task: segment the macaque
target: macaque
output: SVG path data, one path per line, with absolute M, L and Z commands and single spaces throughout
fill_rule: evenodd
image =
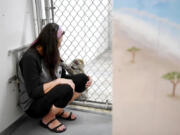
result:
M 84 64 L 83 60 L 79 59 L 74 59 L 68 66 L 66 63 L 62 62 L 61 64 L 66 70 L 70 75 L 76 75 L 74 74 L 84 73 Z
M 67 64 L 63 62 L 61 63 L 62 67 L 66 69 L 67 72 L 71 75 L 79 74 L 80 73 L 84 73 L 84 65 L 85 67 L 84 62 L 82 59 L 74 59 L 68 66 Z M 81 100 L 87 100 L 88 96 L 88 90 L 86 89 L 81 95 L 78 99 Z

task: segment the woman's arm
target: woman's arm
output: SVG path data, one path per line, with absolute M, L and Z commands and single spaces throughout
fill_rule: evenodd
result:
M 28 94 L 31 98 L 36 99 L 43 96 L 44 95 L 43 86 L 43 85 L 40 80 L 40 69 L 41 71 L 40 63 L 36 57 L 36 56 L 31 53 L 27 52 L 29 53 L 25 53 L 20 61 L 20 67 L 23 77 L 24 81 Z
M 51 89 L 52 91 L 52 87 L 53 88 L 57 85 L 63 84 L 67 84 L 71 86 L 73 90 L 75 89 L 75 85 L 71 79 L 57 78 L 57 79 L 50 82 L 46 83 L 43 84 L 43 90 L 45 94 L 49 92 Z
M 43 96 L 43 95 L 47 93 L 53 88 L 57 85 L 62 84 L 69 84 L 73 89 L 73 91 L 75 86 L 71 79 L 58 78 L 55 80 L 51 81 L 47 83 L 41 83 L 40 78 L 39 70 L 41 69 L 40 64 L 35 57 L 31 54 L 26 54 L 22 59 L 22 61 L 20 63 L 26 88 L 27 88 L 28 93 L 31 98 L 36 99 Z
M 58 85 L 57 81 L 55 80 L 52 81 L 47 83 L 44 83 L 43 86 L 43 90 L 45 94 L 47 93 L 53 88 L 57 85 Z

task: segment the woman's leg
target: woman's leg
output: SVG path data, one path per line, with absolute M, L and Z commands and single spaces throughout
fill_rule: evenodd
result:
M 85 89 L 85 85 L 89 79 L 87 75 L 86 77 L 86 75 L 82 73 L 80 74 L 73 75 L 69 78 L 67 79 L 72 79 L 75 84 L 75 92 L 74 90 L 73 95 L 71 99 L 68 104 L 70 104 L 82 94 L 82 92 L 84 92 L 86 88 Z M 67 118 L 69 116 L 69 112 L 65 112 L 62 116 L 62 117 Z M 72 114 L 71 118 L 73 119 L 77 117 L 76 116 Z M 58 114 L 61 114 L 62 112 L 62 110 L 60 110 Z
M 59 111 L 63 111 L 63 108 L 58 108 L 53 105 L 52 106 L 49 112 L 49 113 L 42 118 L 42 123 L 46 124 L 50 121 L 56 118 L 56 114 L 60 113 L 59 112 Z M 47 126 L 51 129 L 54 129 L 52 128 L 56 127 L 62 123 L 58 120 L 55 120 Z M 63 125 L 57 128 L 58 131 L 62 131 L 67 128 Z
M 70 100 L 68 104 L 70 104 L 82 94 L 83 93 L 74 92 L 73 95 L 72 99 Z
M 68 103 L 71 99 L 73 95 L 73 90 L 70 85 L 64 84 L 60 85 L 58 85 L 56 86 L 43 97 L 33 102 L 29 109 L 26 111 L 28 115 L 32 116 L 33 117 L 43 117 L 42 120 L 43 123 L 46 124 L 50 121 L 55 118 L 56 114 L 63 111 L 63 109 Z M 61 123 L 57 120 L 56 120 L 49 124 L 49 128 L 51 128 L 51 129 L 59 125 Z M 60 130 L 62 131 L 65 127 L 63 126 L 65 125 L 61 126 L 56 130 Z
M 66 84 L 62 84 L 54 87 L 54 88 L 41 98 L 34 101 L 28 110 L 26 111 L 28 115 L 32 116 L 30 117 L 38 118 L 44 116 L 48 113 L 52 106 L 53 105 L 59 108 L 63 108 L 68 104 L 71 99 L 73 95 L 73 90 L 70 85 Z
M 85 87 L 86 82 L 88 81 L 88 77 L 84 74 L 79 74 L 75 75 L 71 76 L 72 77 L 68 79 L 72 79 L 75 84 L 75 92 L 74 90 L 72 98 L 68 101 L 68 104 L 72 103 L 75 99 L 77 99 L 86 88 Z M 54 117 L 56 114 L 60 114 L 63 112 L 63 108 L 66 106 L 63 107 L 58 107 L 60 106 L 62 106 L 57 104 L 62 102 L 58 100 L 56 104 L 55 102 L 54 105 L 51 109 L 52 113 L 54 112 Z M 70 113 L 66 112 L 63 114 L 63 118 L 64 116 L 65 118 L 69 116 L 69 114 Z M 73 114 L 71 118 L 73 119 L 76 118 L 75 114 L 74 116 Z M 50 115 L 52 115 L 51 112 Z M 66 94 L 69 95 L 71 94 Z
M 77 74 L 72 76 L 72 79 L 75 84 L 75 93 L 74 91 L 73 96 L 69 103 L 70 104 L 71 103 L 81 95 L 83 91 L 84 92 L 86 89 L 86 87 L 85 86 L 88 80 L 89 80 L 88 76 L 83 73 L 79 74 Z

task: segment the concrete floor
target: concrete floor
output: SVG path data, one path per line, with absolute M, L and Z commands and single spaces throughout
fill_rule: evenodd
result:
M 61 120 L 61 121 L 67 128 L 66 132 L 60 133 L 62 135 L 102 135 L 111 135 L 112 133 L 112 116 L 109 114 L 103 114 L 90 112 L 84 111 L 73 110 L 73 113 L 77 115 L 77 119 L 74 121 L 67 121 Z M 48 129 L 42 128 L 39 124 L 39 120 L 32 119 L 28 117 L 25 117 L 20 125 L 10 132 L 9 131 L 8 135 L 51 135 L 58 134 L 50 131 Z

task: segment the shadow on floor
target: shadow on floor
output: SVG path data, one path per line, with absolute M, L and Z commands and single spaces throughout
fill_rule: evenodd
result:
M 64 135 L 111 135 L 112 133 L 112 116 L 108 114 L 101 114 L 90 112 L 86 112 L 75 110 L 73 110 L 73 113 L 77 115 L 77 119 L 74 121 L 69 121 L 61 120 L 61 121 L 67 128 L 68 129 L 64 132 L 59 134 Z M 25 117 L 23 121 L 12 133 L 8 134 L 9 135 L 51 135 L 58 134 L 60 133 L 55 133 L 48 130 L 49 129 L 42 128 L 39 124 L 39 120 L 32 119 L 28 117 Z

